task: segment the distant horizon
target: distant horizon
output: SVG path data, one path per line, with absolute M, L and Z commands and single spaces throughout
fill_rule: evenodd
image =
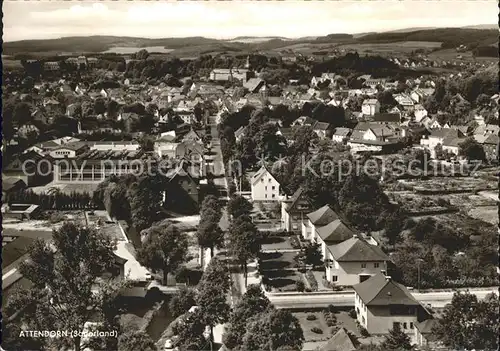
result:
M 456 28 L 483 29 L 481 28 L 474 28 L 472 27 L 491 26 L 499 26 L 494 23 L 484 23 L 482 24 L 477 24 L 449 27 L 451 26 L 438 27 L 440 26 L 428 27 L 413 27 L 405 28 L 407 27 L 386 30 L 372 31 L 351 33 L 349 32 L 327 33 L 319 35 L 310 35 L 294 37 L 290 37 L 279 35 L 275 35 L 271 34 L 267 35 L 241 35 L 233 37 L 220 37 L 200 35 L 180 36 L 169 36 L 155 37 L 141 36 L 119 35 L 102 34 L 82 35 L 71 35 L 49 38 L 31 38 L 16 40 L 4 40 L 4 43 L 23 41 L 42 40 L 55 40 L 69 38 L 101 37 L 127 37 L 137 39 L 154 39 L 177 38 L 193 38 L 197 37 L 209 39 L 222 40 L 236 40 L 240 38 L 276 38 L 294 40 L 310 37 L 321 37 L 329 35 L 340 35 L 344 34 L 349 35 L 357 35 L 371 33 L 382 33 L 397 32 L 401 31 L 408 32 L 423 30 L 444 29 L 449 28 Z
M 104 0 L 99 2 L 43 1 L 7 1 L 3 3 L 3 42 L 57 39 L 68 37 L 113 36 L 144 38 L 182 38 L 195 36 L 223 40 L 229 40 L 239 37 L 281 37 L 291 39 L 323 36 L 337 33 L 354 34 L 398 31 L 410 28 L 450 28 L 473 27 L 480 23 L 491 21 L 491 27 L 497 24 L 498 5 L 496 0 L 481 0 L 471 1 L 463 0 L 426 2 L 413 0 L 397 1 L 299 1 L 179 1 L 137 2 Z

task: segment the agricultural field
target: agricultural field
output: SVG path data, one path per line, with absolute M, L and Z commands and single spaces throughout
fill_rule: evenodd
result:
M 453 178 L 447 177 L 434 177 L 424 180 L 401 180 L 398 182 L 408 190 L 420 190 L 431 191 L 456 191 L 471 192 L 477 190 L 475 189 L 484 190 L 488 189 L 491 190 L 498 189 L 498 184 L 482 177 L 457 177 Z
M 409 53 L 418 49 L 433 49 L 441 47 L 441 42 L 415 41 L 401 41 L 403 42 L 383 43 L 371 43 L 363 44 L 365 43 L 343 44 L 338 46 L 337 49 L 355 50 L 361 53 L 371 52 L 374 53 L 392 53 L 396 52 L 403 53 Z

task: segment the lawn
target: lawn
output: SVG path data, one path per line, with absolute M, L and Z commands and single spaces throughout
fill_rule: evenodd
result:
M 268 279 L 268 284 L 273 290 L 284 291 L 296 291 L 296 281 L 302 281 L 302 275 L 294 268 L 295 263 L 293 259 L 297 253 L 291 252 L 282 253 L 276 252 L 272 252 L 270 253 L 261 253 L 260 258 L 261 258 L 260 269 L 265 280 Z
M 358 338 L 358 341 L 364 344 L 376 343 L 380 343 L 383 338 L 379 336 L 371 336 L 364 338 L 362 338 L 357 327 L 356 320 L 350 317 L 346 311 L 340 311 L 334 314 L 338 322 L 333 326 L 329 327 L 327 324 L 322 311 L 315 311 L 311 312 L 291 312 L 298 319 L 304 333 L 305 343 L 317 343 L 316 347 L 323 346 L 321 342 L 329 339 L 340 328 L 345 328 Z M 324 334 L 319 334 L 310 330 L 313 328 L 318 328 L 322 330 Z M 313 315 L 317 318 L 314 320 L 307 320 L 308 315 Z
M 298 319 L 301 326 L 304 334 L 305 342 L 309 342 L 318 341 L 328 340 L 331 336 L 330 329 L 327 325 L 322 312 L 316 312 L 293 312 L 292 314 Z M 321 329 L 323 333 L 319 334 L 310 330 L 313 328 L 317 328 Z M 317 319 L 313 320 L 308 320 L 307 317 L 309 316 L 313 316 Z

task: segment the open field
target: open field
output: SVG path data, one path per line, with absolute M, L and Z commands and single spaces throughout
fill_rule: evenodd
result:
M 409 53 L 415 50 L 420 49 L 430 49 L 439 48 L 442 44 L 439 42 L 417 41 L 401 41 L 403 42 L 383 43 L 371 43 L 363 44 L 359 43 L 349 44 L 342 44 L 337 47 L 338 49 L 353 50 L 360 52 L 387 53 L 392 53 L 396 52 L 403 53 Z
M 400 180 L 399 183 L 405 186 L 409 190 L 417 190 L 421 189 L 427 191 L 456 191 L 471 192 L 477 190 L 489 189 L 492 190 L 498 188 L 498 184 L 489 180 L 489 179 L 470 177 L 432 177 L 432 178 L 420 180 Z
M 162 46 L 158 46 L 136 47 L 132 47 L 119 46 L 115 47 L 112 47 L 102 52 L 103 53 L 129 54 L 132 54 L 137 52 L 141 50 L 146 50 L 151 53 L 168 53 L 174 50 L 175 49 L 168 49 Z
M 2 64 L 4 68 L 14 69 L 17 68 L 21 68 L 23 67 L 20 62 L 20 60 L 16 60 L 2 57 Z

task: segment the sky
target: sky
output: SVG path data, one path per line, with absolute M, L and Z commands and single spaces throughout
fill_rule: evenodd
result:
M 29 39 L 48 39 L 71 36 L 105 35 L 156 38 L 198 36 L 222 39 L 227 39 L 239 36 L 280 36 L 292 38 L 307 36 L 319 36 L 334 33 L 347 33 L 351 34 L 376 31 L 387 31 L 405 28 L 422 27 L 455 27 L 482 24 L 493 24 L 498 22 L 498 0 L 417 0 L 305 1 L 176 1 L 145 2 L 137 1 L 89 2 L 63 1 L 26 1 L 4 0 L 3 5 L 3 41 L 11 41 Z

